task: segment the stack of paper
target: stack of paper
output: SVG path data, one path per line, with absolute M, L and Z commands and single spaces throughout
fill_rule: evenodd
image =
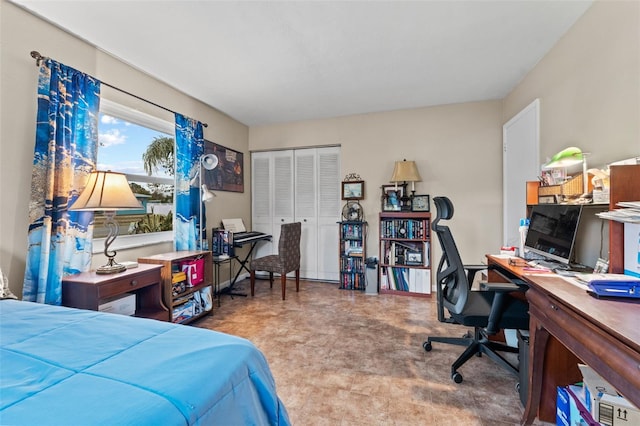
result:
M 626 202 L 620 202 L 616 205 L 622 208 L 606 211 L 608 212 L 597 213 L 597 216 L 604 219 L 617 221 L 620 222 L 636 223 L 640 223 L 640 201 L 630 201 Z

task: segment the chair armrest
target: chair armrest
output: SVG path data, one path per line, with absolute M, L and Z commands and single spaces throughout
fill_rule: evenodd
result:
M 470 265 L 465 264 L 464 266 L 463 264 L 463 268 L 467 273 L 467 278 L 469 289 L 473 284 L 474 280 L 477 273 L 482 270 L 487 269 L 487 265 L 477 264 Z
M 510 283 L 506 282 L 502 283 L 496 283 L 482 282 L 480 285 L 482 291 L 491 291 L 495 293 L 489 315 L 487 327 L 483 331 L 488 335 L 496 334 L 499 330 L 497 326 L 499 322 L 506 304 L 509 297 L 509 293 L 518 292 L 524 292 L 529 288 L 524 282 L 520 283 Z
M 525 283 L 509 283 L 505 282 L 498 283 L 480 282 L 480 289 L 483 291 L 506 292 L 522 292 L 526 291 L 528 287 L 527 287 Z
M 473 270 L 477 271 L 485 269 L 489 268 L 488 267 L 488 265 L 484 264 L 464 264 L 463 267 L 464 269 L 469 270 Z

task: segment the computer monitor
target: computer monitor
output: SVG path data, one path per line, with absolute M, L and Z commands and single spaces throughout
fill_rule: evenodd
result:
M 582 209 L 582 205 L 544 204 L 539 204 L 532 207 L 529 227 L 524 247 L 525 253 L 529 251 L 542 256 L 547 259 L 567 265 L 573 262 L 575 240 Z

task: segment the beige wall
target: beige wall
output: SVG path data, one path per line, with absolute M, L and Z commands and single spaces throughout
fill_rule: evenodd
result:
M 381 185 L 389 183 L 395 160 L 415 160 L 423 181 L 416 185 L 416 194 L 445 195 L 451 198 L 457 209 L 453 222 L 456 235 L 464 236 L 464 245 L 459 247 L 467 262 L 480 263 L 484 254 L 495 250 L 500 245 L 502 220 L 501 101 L 487 101 L 353 116 L 250 128 L 249 149 L 253 151 L 320 145 L 341 145 L 342 177 L 351 172 L 359 174 L 365 182 L 365 199 L 361 203 L 370 226 L 366 254 L 378 256 L 378 214 L 381 209 Z
M 0 173 L 2 208 L 0 212 L 0 265 L 9 278 L 11 290 L 20 295 L 24 273 L 27 242 L 27 229 L 28 195 L 30 186 L 35 134 L 37 67 L 28 52 L 35 50 L 58 61 L 92 75 L 108 83 L 208 124 L 204 132 L 205 138 L 245 153 L 245 193 L 217 192 L 217 198 L 208 206 L 207 221 L 210 225 L 219 224 L 222 217 L 241 216 L 250 221 L 250 176 L 248 147 L 248 127 L 110 56 L 4 0 L 0 0 L 0 37 L 1 43 L 0 86 L 1 92 Z M 103 86 L 102 96 L 166 120 L 173 122 L 173 114 Z M 134 260 L 140 256 L 172 250 L 172 244 L 166 244 L 118 251 L 117 260 Z M 103 254 L 95 254 L 93 262 L 95 267 L 106 262 Z
M 540 98 L 541 107 L 540 128 L 541 148 L 540 157 L 542 162 L 563 148 L 574 145 L 591 154 L 588 158 L 589 166 L 600 166 L 613 161 L 640 155 L 640 1 L 616 1 L 606 0 L 595 2 L 557 44 L 504 100 L 503 117 L 504 123 L 536 98 Z
M 417 193 L 450 196 L 456 208 L 452 228 L 464 261 L 474 263 L 481 261 L 484 254 L 498 250 L 502 240 L 502 125 L 538 97 L 541 102 L 540 158 L 544 160 L 565 147 L 575 145 L 590 153 L 589 165 L 600 166 L 613 161 L 640 155 L 640 1 L 597 1 L 508 96 L 501 102 L 483 102 L 371 114 L 250 128 L 249 150 L 259 150 L 331 144 L 342 146 L 342 174 L 359 173 L 366 182 L 366 198 L 363 204 L 371 229 L 367 246 L 369 255 L 377 255 L 377 214 L 380 210 L 380 185 L 388 183 L 395 160 L 414 159 L 424 181 L 418 184 Z M 433 259 L 439 259 L 439 247 L 435 244 Z

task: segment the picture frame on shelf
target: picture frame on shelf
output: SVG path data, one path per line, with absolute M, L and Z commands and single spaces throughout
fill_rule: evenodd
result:
M 426 195 L 414 195 L 412 201 L 411 206 L 411 210 L 415 212 L 430 212 L 430 196 L 425 194 Z
M 364 181 L 361 180 L 357 181 L 342 181 L 342 200 L 363 200 L 365 192 L 364 191 Z
M 559 196 L 557 195 L 539 195 L 538 200 L 538 204 L 556 204 L 560 202 Z
M 382 185 L 382 205 L 381 207 L 382 211 L 401 211 L 402 204 L 401 200 L 404 194 L 404 185 L 398 185 L 392 184 L 390 185 Z
M 422 252 L 418 251 L 407 251 L 406 256 L 405 263 L 408 265 L 422 265 L 423 261 Z

